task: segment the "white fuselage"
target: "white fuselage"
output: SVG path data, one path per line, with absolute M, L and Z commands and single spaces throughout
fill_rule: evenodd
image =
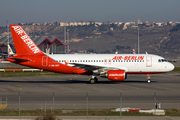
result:
M 68 66 L 73 66 L 73 62 L 75 64 L 87 65 L 92 66 L 98 66 L 103 68 L 116 69 L 123 69 L 128 73 L 141 73 L 145 72 L 154 73 L 159 73 L 168 72 L 174 69 L 174 65 L 168 62 L 162 57 L 157 55 L 149 54 L 58 54 L 48 54 L 48 56 L 57 61 L 60 63 L 64 64 L 68 63 Z

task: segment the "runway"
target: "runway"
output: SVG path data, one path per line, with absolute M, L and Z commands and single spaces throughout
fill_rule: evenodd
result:
M 90 84 L 88 80 L 89 76 L 77 76 L 73 75 L 51 76 L 25 77 L 0 77 L 0 103 L 5 103 L 7 98 L 7 107 L 4 109 L 18 109 L 20 104 L 20 109 L 43 109 L 46 105 L 46 109 L 51 109 L 53 106 L 53 98 L 54 100 L 54 109 L 76 109 L 87 108 L 91 109 L 98 108 L 117 108 L 120 106 L 120 102 L 122 103 L 122 107 L 141 108 L 154 108 L 155 102 L 160 103 L 162 108 L 180 108 L 180 80 L 179 78 L 180 74 L 172 73 L 165 74 L 153 75 L 151 77 L 152 82 L 149 85 L 146 81 L 146 75 L 129 75 L 127 80 L 123 82 L 118 82 L 110 81 L 105 78 L 100 78 L 98 83 L 94 84 Z M 123 95 L 120 98 L 120 92 Z M 119 99 L 122 98 L 122 101 Z

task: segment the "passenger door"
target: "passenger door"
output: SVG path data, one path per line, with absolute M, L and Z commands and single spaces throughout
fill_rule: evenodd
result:
M 152 56 L 146 56 L 146 67 L 152 67 Z

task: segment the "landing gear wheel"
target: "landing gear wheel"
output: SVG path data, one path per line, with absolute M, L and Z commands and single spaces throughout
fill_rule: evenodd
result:
M 150 74 L 148 72 L 147 77 L 147 83 L 151 83 Z
M 98 82 L 98 79 L 95 77 L 90 79 L 90 83 L 93 84 Z
M 147 83 L 151 83 L 151 80 L 149 79 L 148 78 Z
M 93 84 L 97 81 L 94 79 L 90 79 L 90 83 Z

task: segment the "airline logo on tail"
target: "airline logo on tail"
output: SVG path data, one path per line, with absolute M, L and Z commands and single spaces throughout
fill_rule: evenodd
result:
M 17 34 L 26 44 L 34 54 L 39 53 L 40 52 L 39 48 L 35 45 L 29 37 L 25 34 L 20 26 L 12 26 L 12 27 Z
M 8 47 L 8 54 L 10 55 L 14 55 L 14 54 L 9 44 Z
M 135 50 L 133 48 L 133 54 L 136 54 Z

